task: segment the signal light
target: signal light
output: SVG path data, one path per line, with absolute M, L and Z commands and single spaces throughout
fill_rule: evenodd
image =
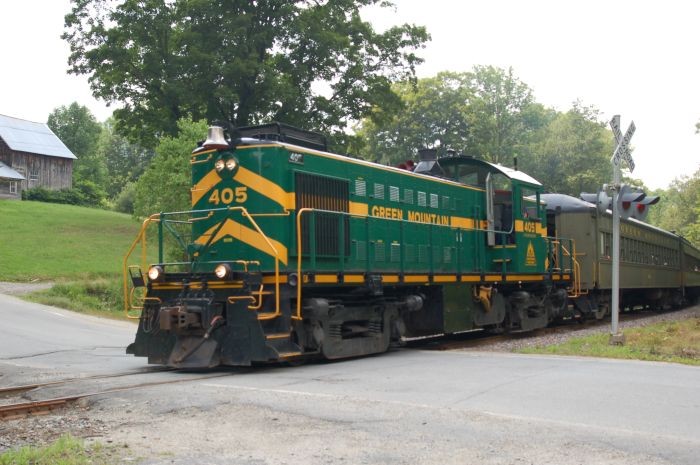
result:
M 660 201 L 660 196 L 645 196 L 644 198 L 634 203 L 634 208 L 631 214 L 631 217 L 641 221 L 645 221 L 648 214 L 649 210 L 648 206 L 656 204 Z

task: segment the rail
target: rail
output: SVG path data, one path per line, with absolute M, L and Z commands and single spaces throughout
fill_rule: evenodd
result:
M 128 263 L 129 259 L 139 243 L 141 243 L 141 259 L 142 269 L 146 268 L 147 256 L 147 248 L 146 231 L 151 222 L 160 221 L 160 214 L 154 214 L 144 220 L 137 236 L 132 243 L 128 251 L 124 257 L 122 266 L 123 284 L 123 294 L 125 315 L 129 319 L 139 319 L 140 315 L 137 316 L 129 314 L 131 310 L 141 310 L 143 306 L 133 306 L 131 302 L 132 292 L 129 291 L 128 278 L 131 275 L 129 271 L 130 267 Z
M 133 310 L 143 311 L 143 305 L 134 305 L 134 287 L 129 285 L 129 277 L 135 278 L 130 269 L 147 269 L 148 246 L 147 235 L 149 226 L 158 223 L 158 263 L 166 265 L 189 265 L 192 272 L 199 263 L 195 260 L 185 263 L 164 263 L 164 228 L 173 235 L 184 251 L 188 246 L 172 227 L 169 223 L 190 225 L 194 222 L 210 218 L 217 212 L 239 212 L 243 218 L 247 220 L 264 241 L 269 249 L 274 260 L 274 291 L 275 297 L 274 312 L 258 313 L 258 319 L 263 320 L 272 319 L 281 316 L 279 285 L 280 287 L 280 256 L 279 252 L 268 237 L 245 207 L 239 206 L 231 206 L 223 208 L 172 212 L 155 214 L 150 216 L 143 222 L 139 232 L 125 255 L 122 263 L 124 308 L 127 318 L 134 319 L 140 319 L 141 315 L 132 315 Z M 257 312 L 262 306 L 263 295 L 267 294 L 262 283 L 260 288 L 252 293 L 258 296 L 250 296 L 253 303 L 248 307 Z M 129 265 L 129 261 L 139 244 L 141 245 L 141 268 L 134 265 Z M 260 264 L 254 260 L 233 260 L 232 263 L 241 264 L 246 272 L 250 264 Z M 190 215 L 188 220 L 174 220 L 167 217 Z M 213 232 L 204 247 L 209 246 L 214 234 Z M 136 280 L 140 279 L 145 285 L 145 278 L 137 275 Z M 140 297 L 143 302 L 153 298 L 145 297 Z M 219 228 L 225 221 L 225 217 L 221 222 Z M 205 216 L 196 216 L 204 213 Z
M 562 274 L 567 270 L 572 273 L 572 286 L 568 290 L 569 296 L 573 298 L 578 297 L 587 293 L 581 290 L 581 271 L 580 264 L 577 259 L 576 245 L 574 239 L 566 239 L 569 245 L 568 249 L 561 239 L 553 237 L 547 237 L 549 248 L 549 255 L 552 260 L 549 264 L 547 271 L 551 274 L 556 273 Z M 569 258 L 568 268 L 564 268 L 564 257 Z
M 346 272 L 345 234 L 344 219 L 348 218 L 364 221 L 364 275 L 379 272 L 373 262 L 370 244 L 370 222 L 392 222 L 397 225 L 399 250 L 398 259 L 398 273 L 403 276 L 406 271 L 405 225 L 409 225 L 413 228 L 426 228 L 428 237 L 427 254 L 427 270 L 416 271 L 416 273 L 434 275 L 436 271 L 435 248 L 448 245 L 445 237 L 439 237 L 435 231 L 446 231 L 455 233 L 449 244 L 450 249 L 454 251 L 456 262 L 446 273 L 460 275 L 465 272 L 465 267 L 469 267 L 467 272 L 495 272 L 487 268 L 486 259 L 482 244 L 486 244 L 486 235 L 489 231 L 507 238 L 513 231 L 491 231 L 478 227 L 481 221 L 475 220 L 475 228 L 458 227 L 447 224 L 430 223 L 380 217 L 374 217 L 367 215 L 306 207 L 298 210 L 296 216 L 296 253 L 297 257 L 296 272 L 297 277 L 296 296 L 296 308 L 292 318 L 300 321 L 302 306 L 302 291 L 305 281 L 303 271 L 303 260 L 305 252 L 303 248 L 302 218 L 305 214 L 310 216 L 308 224 L 308 240 L 309 248 L 307 265 L 309 270 L 317 271 L 317 259 L 315 218 L 317 213 L 337 216 L 338 226 L 337 265 L 334 269 L 341 274 Z M 494 249 L 501 257 L 501 273 L 507 273 L 506 265 L 509 260 L 506 248 Z M 468 252 L 464 246 L 465 240 L 464 234 L 475 234 L 471 249 Z M 464 260 L 470 251 L 471 261 Z

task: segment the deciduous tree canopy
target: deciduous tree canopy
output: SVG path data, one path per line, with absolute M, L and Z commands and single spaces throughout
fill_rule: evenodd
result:
M 548 114 L 542 105 L 535 102 L 530 88 L 514 76 L 513 71 L 492 67 L 476 66 L 472 72 L 463 73 L 443 72 L 432 78 L 421 79 L 416 83 L 398 83 L 393 88 L 401 98 L 405 110 L 396 113 L 393 108 L 375 108 L 375 120 L 365 120 L 358 133 L 367 142 L 359 151 L 366 158 L 380 160 L 387 163 L 395 163 L 414 157 L 417 149 L 425 147 L 437 148 L 442 151 L 449 149 L 497 163 L 511 164 L 514 155 L 526 147 L 535 132 L 547 123 Z
M 689 176 L 683 176 L 674 180 L 666 191 L 661 190 L 654 193 L 662 197 L 660 203 L 649 210 L 649 222 L 664 229 L 676 231 L 700 248 L 700 168 L 695 173 Z
M 107 176 L 107 168 L 104 159 L 96 150 L 102 128 L 88 108 L 74 102 L 68 106 L 61 106 L 53 110 L 48 118 L 47 124 L 52 130 L 77 157 L 73 167 L 73 187 L 82 192 L 89 204 L 98 205 L 103 202 L 106 196 L 104 189 Z
M 331 133 L 341 133 L 349 121 L 367 116 L 372 105 L 392 106 L 398 102 L 390 88 L 391 81 L 413 78 L 415 65 L 421 62 L 414 52 L 429 38 L 424 28 L 411 25 L 396 26 L 380 34 L 360 17 L 359 9 L 370 4 L 390 5 L 384 0 L 175 0 L 72 0 L 72 11 L 65 17 L 66 31 L 63 36 L 71 46 L 70 72 L 88 75 L 94 95 L 107 101 L 121 103 L 124 107 L 115 111 L 119 130 L 152 147 L 158 135 L 177 133 L 177 120 L 188 115 L 194 119 L 223 120 L 242 126 L 273 119 Z

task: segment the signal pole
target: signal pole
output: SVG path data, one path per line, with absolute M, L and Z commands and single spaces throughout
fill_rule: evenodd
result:
M 618 329 L 619 316 L 619 274 L 620 252 L 620 210 L 623 197 L 629 187 L 621 184 L 621 159 L 625 160 L 628 164 L 630 171 L 634 171 L 634 162 L 629 152 L 629 142 L 636 128 L 632 121 L 623 138 L 620 129 L 620 115 L 615 115 L 610 122 L 616 143 L 616 147 L 611 160 L 613 167 L 613 187 L 614 195 L 612 204 L 612 229 L 613 235 L 612 246 L 613 250 L 612 265 L 612 274 L 611 331 L 609 343 L 615 345 L 624 345 L 624 336 Z

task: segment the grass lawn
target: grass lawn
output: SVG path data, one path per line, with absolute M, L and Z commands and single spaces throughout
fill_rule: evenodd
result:
M 0 281 L 52 281 L 57 283 L 52 289 L 25 296 L 28 300 L 87 313 L 118 317 L 123 317 L 122 276 L 122 260 L 140 229 L 140 224 L 128 215 L 99 209 L 39 202 L 0 200 Z
M 75 206 L 25 201 L 0 200 L 0 215 L 2 227 L 0 231 L 0 280 L 15 281 L 76 279 L 90 275 L 113 276 L 121 273 L 122 258 L 141 227 L 130 215 L 103 210 Z
M 521 349 L 520 353 L 530 353 L 587 356 L 645 360 L 682 363 L 692 365 L 700 365 L 700 318 L 691 318 L 686 320 L 665 322 L 638 328 L 629 328 L 624 331 L 626 341 L 623 346 L 609 345 L 609 334 L 600 334 L 579 338 L 571 339 L 563 344 Z

